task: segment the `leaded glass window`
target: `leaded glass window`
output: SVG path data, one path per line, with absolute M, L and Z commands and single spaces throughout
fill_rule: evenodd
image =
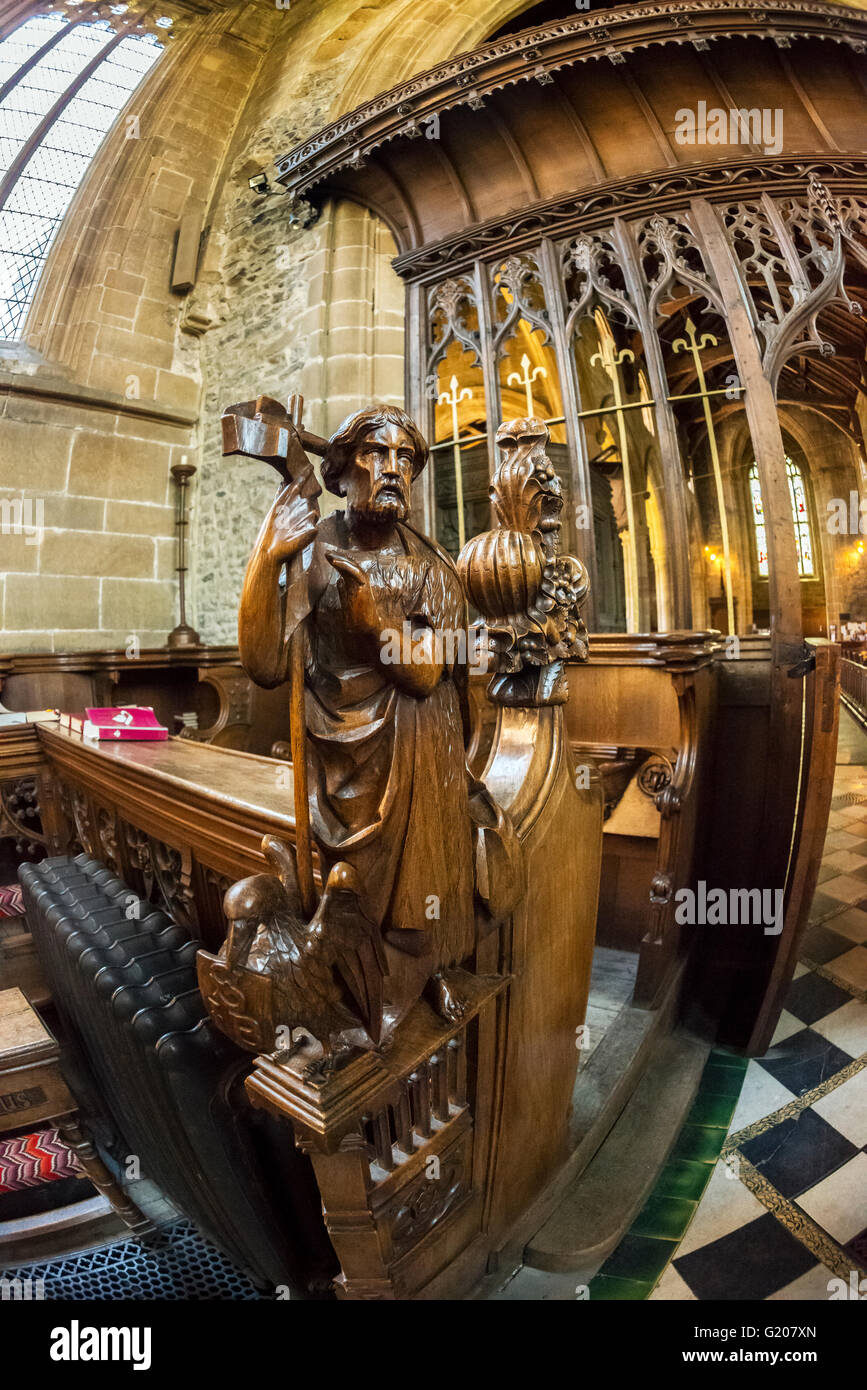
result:
M 55 235 L 94 155 L 117 117 L 163 50 L 154 35 L 115 29 L 105 21 L 76 22 L 55 13 L 31 17 L 0 44 L 0 338 L 18 337 Z
M 815 576 L 814 552 L 805 485 L 801 471 L 792 459 L 786 455 L 786 469 L 792 506 L 798 561 L 798 572 L 801 577 L 808 578 Z M 758 571 L 760 576 L 767 577 L 769 572 L 766 528 L 757 466 L 754 462 L 749 473 L 749 483 L 756 540 Z

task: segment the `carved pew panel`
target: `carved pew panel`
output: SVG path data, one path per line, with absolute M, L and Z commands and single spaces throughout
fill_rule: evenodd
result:
M 260 871 L 264 864 L 260 845 L 264 834 L 276 834 L 291 842 L 294 837 L 294 820 L 285 808 L 291 802 L 292 768 L 273 760 L 182 739 L 170 739 L 165 743 L 109 745 L 91 744 L 55 726 L 40 726 L 41 745 L 57 791 L 62 822 L 55 833 L 51 852 L 64 853 L 78 847 L 100 859 L 145 898 L 159 904 L 211 949 L 217 949 L 226 935 L 221 895 L 239 876 Z
M 591 639 L 589 663 L 570 671 L 570 698 L 566 710 L 567 725 L 577 765 L 590 761 L 606 769 L 619 769 L 634 756 L 637 767 L 650 752 L 671 764 L 670 776 L 661 775 L 652 800 L 659 815 L 655 836 L 620 835 L 612 824 L 604 834 L 598 943 L 641 953 L 634 1002 L 651 1005 L 659 1000 L 680 952 L 680 931 L 674 922 L 674 891 L 691 883 L 698 846 L 700 810 L 712 755 L 711 725 L 714 711 L 716 635 L 705 631 L 646 635 L 600 634 Z M 615 779 L 606 771 L 609 788 Z

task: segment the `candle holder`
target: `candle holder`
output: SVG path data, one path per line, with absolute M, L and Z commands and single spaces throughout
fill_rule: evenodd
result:
M 174 465 L 169 469 L 176 484 L 176 493 L 177 571 L 179 584 L 179 622 L 167 637 L 167 645 L 172 648 L 199 646 L 201 642 L 198 634 L 186 621 L 185 599 L 186 553 L 186 532 L 187 524 L 186 504 L 187 489 L 190 480 L 196 472 L 195 466 L 187 462 L 186 456 L 182 456 L 180 463 Z

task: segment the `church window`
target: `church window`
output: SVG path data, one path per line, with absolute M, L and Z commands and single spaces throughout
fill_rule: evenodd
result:
M 793 512 L 793 517 L 798 559 L 798 573 L 803 578 L 814 577 L 815 571 L 812 538 L 805 484 L 801 470 L 788 454 L 786 460 L 786 469 Z M 766 525 L 756 462 L 749 471 L 749 483 L 757 554 L 758 572 L 760 576 L 767 577 L 769 572 Z
M 53 13 L 34 16 L 19 26 L 0 46 L 0 319 L 0 338 L 15 339 L 20 333 L 49 252 L 72 199 L 108 131 L 163 49 L 154 35 L 133 31 L 133 23 L 118 30 L 105 21 L 83 22 Z

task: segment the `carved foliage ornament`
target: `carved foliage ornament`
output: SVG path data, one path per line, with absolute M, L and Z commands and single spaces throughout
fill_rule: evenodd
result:
M 544 343 L 550 342 L 550 324 L 538 267 L 534 258 L 528 255 L 511 255 L 499 264 L 494 271 L 495 303 L 499 321 L 494 337 L 494 347 L 497 351 L 519 320 L 523 318 L 535 328 L 541 329 Z
M 648 210 L 655 207 L 682 231 L 690 248 L 685 267 L 705 280 L 708 288 L 716 290 L 702 263 L 686 214 L 679 212 L 668 218 L 672 206 L 678 207 L 693 197 L 706 197 L 717 202 L 726 189 L 759 194 L 763 189 L 782 185 L 784 193 L 803 187 L 817 166 L 825 177 L 849 181 L 853 188 L 863 188 L 867 165 L 863 158 L 843 157 L 815 159 L 771 158 L 752 156 L 721 164 L 717 161 L 668 170 L 646 177 L 618 180 L 586 192 L 531 205 L 398 256 L 393 265 L 403 278 L 415 279 L 464 266 L 476 258 L 502 254 L 514 243 L 533 244 L 543 235 L 554 237 L 602 227 L 601 236 L 609 236 L 604 226 L 615 215 L 647 218 Z M 648 280 L 654 280 L 657 270 L 652 266 L 645 267 Z M 647 243 L 649 221 L 639 239 Z
M 707 270 L 698 241 L 685 214 L 675 217 L 657 213 L 647 219 L 639 230 L 638 245 L 643 268 L 650 288 L 649 307 L 651 319 L 656 322 L 660 315 L 660 307 L 666 298 L 672 297 L 676 286 L 680 284 L 701 295 L 720 312 L 724 313 L 721 297 Z
M 435 363 L 442 357 L 451 342 L 455 341 L 473 356 L 474 363 L 481 364 L 481 345 L 476 325 L 478 321 L 475 289 L 466 277 L 456 277 L 439 284 L 429 295 L 429 317 L 431 325 L 433 344 L 428 363 L 428 388 L 431 393 L 436 394 Z
M 20 855 L 32 855 L 37 853 L 40 847 L 47 847 L 47 837 L 42 831 L 37 783 L 35 777 L 27 776 L 0 783 L 0 839 L 11 838 L 14 842 L 15 852 Z
M 604 57 L 617 65 L 626 62 L 625 54 L 642 46 L 643 30 L 651 29 L 653 44 L 705 43 L 707 39 L 728 37 L 733 32 L 766 34 L 771 15 L 785 15 L 786 31 L 769 34 L 781 46 L 789 46 L 790 37 L 805 31 L 814 37 L 864 51 L 863 20 L 846 7 L 773 0 L 757 15 L 732 0 L 696 0 L 692 3 L 642 4 L 564 20 L 499 40 L 441 64 L 357 108 L 276 160 L 279 180 L 298 194 L 307 191 L 328 174 L 348 165 L 359 167 L 367 154 L 402 133 L 402 109 L 434 102 L 440 112 L 465 103 L 467 86 L 476 85 L 487 91 L 498 86 L 536 79 L 548 70 Z M 702 20 L 702 35 L 692 40 L 681 21 Z M 564 47 L 572 39 L 574 47 Z
M 518 705 L 564 703 L 568 694 L 563 673 L 564 662 L 588 659 L 586 628 L 579 614 L 590 587 L 586 567 L 575 557 L 559 554 L 563 489 L 545 450 L 549 435 L 546 423 L 535 417 L 504 422 L 496 434 L 501 457 L 490 491 L 499 528 L 475 537 L 463 548 L 457 563 L 470 599 L 484 616 L 497 671 L 488 690 L 492 699 L 500 703 Z
M 865 223 L 864 208 L 858 199 L 837 200 L 813 171 L 809 174 L 805 199 L 796 198 L 777 203 L 766 194 L 754 202 L 733 204 L 724 209 L 723 222 L 739 263 L 740 272 L 763 342 L 763 366 L 768 379 L 775 384 L 786 359 L 797 353 L 813 350 L 826 357 L 834 355 L 834 346 L 819 331 L 818 316 L 828 305 L 838 302 L 859 318 L 864 312 L 861 303 L 850 296 L 844 284 L 847 252 L 863 266 L 867 266 L 867 251 L 862 241 Z
M 567 337 L 571 335 L 578 320 L 591 315 L 595 306 L 602 303 L 611 321 L 627 326 L 638 327 L 638 318 L 634 307 L 628 297 L 616 249 L 610 234 L 582 232 L 570 242 L 564 254 L 563 267 L 565 277 L 573 275 L 578 287 L 578 296 L 570 301 L 567 323 Z

